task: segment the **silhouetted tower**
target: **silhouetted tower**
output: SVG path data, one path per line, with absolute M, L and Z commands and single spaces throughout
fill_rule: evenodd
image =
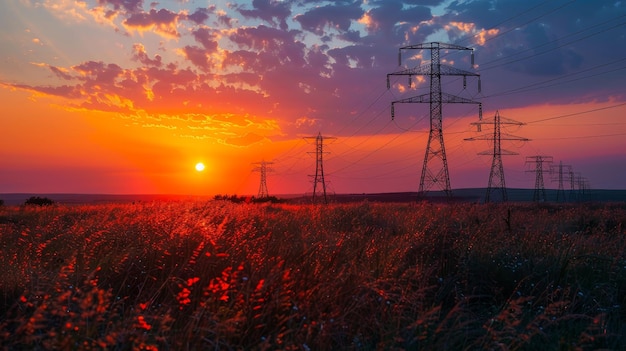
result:
M 473 76 L 478 77 L 478 91 L 481 91 L 480 74 L 458 69 L 451 66 L 440 64 L 440 50 L 467 50 L 472 51 L 472 67 L 474 63 L 473 49 L 456 45 L 434 42 L 401 47 L 398 54 L 399 66 L 402 62 L 402 50 L 430 50 L 431 59 L 429 63 L 413 68 L 387 74 L 387 87 L 390 88 L 389 77 L 394 75 L 403 76 L 408 76 L 410 86 L 412 76 L 430 76 L 430 92 L 425 94 L 399 100 L 393 101 L 391 105 L 391 116 L 394 120 L 394 104 L 399 103 L 428 103 L 430 107 L 430 130 L 420 179 L 419 194 L 424 195 L 434 186 L 438 186 L 448 196 L 452 195 L 446 154 L 444 144 L 442 124 L 442 103 L 467 103 L 479 105 L 479 119 L 482 120 L 482 106 L 480 102 L 442 92 L 441 83 L 441 76 L 462 76 L 464 88 L 466 87 L 466 76 Z
M 528 141 L 529 139 L 515 136 L 501 132 L 501 127 L 503 124 L 508 125 L 515 125 L 520 126 L 526 124 L 524 123 L 501 117 L 498 110 L 492 120 L 487 120 L 471 123 L 471 125 L 476 125 L 480 131 L 481 125 L 488 124 L 493 124 L 493 133 L 465 139 L 466 141 L 485 140 L 492 140 L 494 149 L 478 153 L 478 155 L 487 155 L 492 156 L 492 163 L 485 200 L 486 204 L 491 201 L 500 201 L 505 202 L 508 200 L 507 196 L 504 171 L 501 155 L 517 155 L 518 153 L 502 149 L 501 144 L 501 140 L 509 140 Z M 493 194 L 500 191 L 500 198 L 494 198 Z
M 272 168 L 267 166 L 274 164 L 272 162 L 260 161 L 262 162 L 253 163 L 256 167 L 252 170 L 260 173 L 260 182 L 259 189 L 257 197 L 260 198 L 265 198 L 269 197 L 267 185 L 267 172 L 272 171 Z
M 565 202 L 566 200 L 564 185 L 565 180 L 564 173 L 572 166 L 567 165 L 563 165 L 562 161 L 560 161 L 558 166 L 554 165 L 550 167 L 550 173 L 553 175 L 552 178 L 553 181 L 558 181 L 558 186 L 556 196 L 556 202 Z
M 576 194 L 575 190 L 576 184 L 576 175 L 571 166 L 569 169 L 570 194 L 569 197 L 569 201 L 571 202 L 575 202 L 576 200 Z
M 534 164 L 534 169 L 527 171 L 530 172 L 535 172 L 536 175 L 535 180 L 535 189 L 533 195 L 533 201 L 539 201 L 543 202 L 547 201 L 547 198 L 544 184 L 543 169 L 544 169 L 543 164 L 546 163 L 552 163 L 552 156 L 544 156 L 538 155 L 536 156 L 528 156 L 526 159 L 526 163 L 529 164 L 529 163 Z
M 579 201 L 586 201 L 590 187 L 588 179 L 579 174 L 578 175 L 577 179 L 578 185 L 578 190 L 579 188 L 578 195 Z
M 325 140 L 330 140 L 337 139 L 334 137 L 322 137 L 321 132 L 315 137 L 306 137 L 305 139 L 315 139 L 316 149 L 315 153 L 316 157 L 316 166 L 315 175 L 310 175 L 310 177 L 313 177 L 313 191 L 312 198 L 314 202 L 317 201 L 317 196 L 322 196 L 324 203 L 327 203 L 327 191 L 325 179 L 324 175 L 323 160 L 323 154 L 328 153 L 323 150 Z

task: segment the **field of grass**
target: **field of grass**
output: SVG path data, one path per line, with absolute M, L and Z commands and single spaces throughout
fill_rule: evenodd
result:
M 5 349 L 42 349 L 277 350 L 569 350 L 624 349 L 626 342 L 626 204 L 543 205 L 533 204 L 484 205 L 474 204 L 401 204 L 261 205 L 214 202 L 157 202 L 136 204 L 32 207 L 0 206 L 0 346 Z

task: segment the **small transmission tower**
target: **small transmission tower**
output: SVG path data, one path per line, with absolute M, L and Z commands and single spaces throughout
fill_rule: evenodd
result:
M 430 50 L 431 59 L 429 63 L 413 68 L 387 74 L 387 88 L 390 88 L 389 76 L 408 76 L 410 86 L 412 76 L 430 76 L 430 93 L 424 94 L 391 102 L 391 116 L 394 120 L 394 104 L 399 103 L 428 103 L 430 107 L 430 128 L 420 180 L 419 195 L 425 195 L 433 186 L 438 186 L 448 197 L 452 196 L 447 160 L 443 138 L 442 107 L 443 103 L 466 103 L 479 105 L 479 119 L 482 120 L 482 103 L 442 92 L 441 81 L 441 76 L 462 76 L 465 89 L 467 76 L 473 76 L 478 77 L 478 91 L 481 91 L 480 74 L 458 69 L 451 66 L 440 64 L 440 50 L 468 50 L 472 52 L 472 67 L 474 63 L 473 49 L 456 45 L 434 42 L 406 46 L 399 48 L 398 59 L 399 66 L 402 62 L 402 50 Z
M 476 125 L 480 131 L 481 125 L 488 124 L 493 124 L 493 134 L 486 134 L 476 137 L 463 139 L 467 141 L 484 140 L 492 140 L 494 149 L 478 153 L 478 155 L 487 155 L 492 156 L 492 163 L 485 200 L 486 204 L 492 200 L 505 202 L 508 200 L 507 196 L 504 171 L 501 155 L 517 155 L 518 153 L 511 151 L 505 150 L 501 148 L 501 141 L 506 140 L 529 141 L 529 139 L 501 133 L 501 127 L 503 124 L 520 126 L 526 124 L 524 123 L 501 117 L 498 110 L 492 120 L 487 120 L 471 123 L 471 125 Z M 499 199 L 493 197 L 492 194 L 500 190 L 500 195 Z
M 262 199 L 270 197 L 269 196 L 267 185 L 267 172 L 274 170 L 270 167 L 267 167 L 273 164 L 273 162 L 260 161 L 262 162 L 252 163 L 256 167 L 252 170 L 260 173 L 260 183 L 258 193 L 258 198 Z
M 534 169 L 526 171 L 529 172 L 533 172 L 536 174 L 535 181 L 535 187 L 533 195 L 533 201 L 539 202 L 543 202 L 547 201 L 547 198 L 544 184 L 543 169 L 544 169 L 543 164 L 548 163 L 549 164 L 553 162 L 552 156 L 544 156 L 539 155 L 535 156 L 530 156 L 526 157 L 526 164 L 534 164 Z
M 575 191 L 576 181 L 576 174 L 571 166 L 569 169 L 569 175 L 570 189 L 569 200 L 570 202 L 574 202 L 578 199 L 577 198 Z
M 558 166 L 554 165 L 550 166 L 550 172 L 552 175 L 552 181 L 558 181 L 558 187 L 556 195 L 556 202 L 565 202 L 566 200 L 564 185 L 564 172 L 567 172 L 568 169 L 571 169 L 571 166 L 567 165 L 563 165 L 562 161 L 560 161 Z
M 313 202 L 317 201 L 317 197 L 322 196 L 324 203 L 327 203 L 327 191 L 325 179 L 324 175 L 323 160 L 323 155 L 329 153 L 324 151 L 324 141 L 329 140 L 333 140 L 337 138 L 333 137 L 323 137 L 320 132 L 317 136 L 313 137 L 305 137 L 305 139 L 314 139 L 315 141 L 316 149 L 315 153 L 316 157 L 316 166 L 315 175 L 310 175 L 310 177 L 313 177 L 313 192 L 312 196 Z

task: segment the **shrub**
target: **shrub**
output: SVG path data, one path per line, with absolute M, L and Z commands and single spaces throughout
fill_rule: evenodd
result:
M 46 197 L 33 196 L 31 197 L 25 201 L 25 205 L 31 205 L 46 206 L 53 205 L 54 201 Z

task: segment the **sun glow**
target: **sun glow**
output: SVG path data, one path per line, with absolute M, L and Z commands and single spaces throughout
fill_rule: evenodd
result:
M 205 167 L 205 165 L 201 162 L 200 162 L 195 165 L 195 167 L 196 171 L 200 172 L 204 171 Z

